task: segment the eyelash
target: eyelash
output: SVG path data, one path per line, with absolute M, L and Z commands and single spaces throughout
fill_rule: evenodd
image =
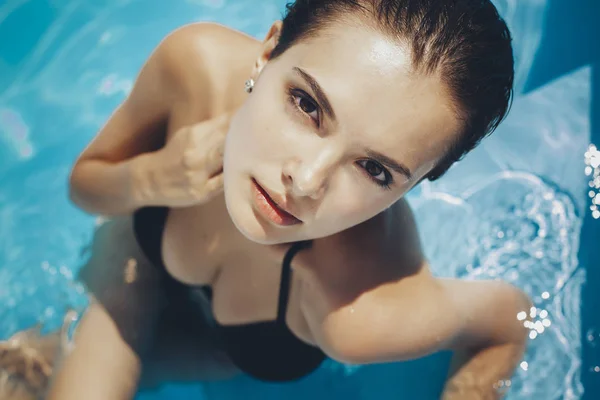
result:
M 393 183 L 393 179 L 389 171 L 377 161 L 370 159 L 364 159 L 356 162 L 359 166 L 365 173 L 367 177 L 377 185 L 382 188 L 387 190 L 391 190 L 391 186 Z M 383 173 L 385 177 L 384 181 L 377 179 L 367 171 L 366 167 L 361 165 L 362 162 L 371 162 L 377 164 L 381 168 Z
M 309 95 L 301 89 L 294 88 L 290 88 L 288 91 L 288 99 L 296 111 L 300 113 L 301 116 L 308 117 L 318 128 L 320 125 L 320 121 L 321 111 L 319 106 L 317 102 Z M 316 121 L 305 112 L 301 108 L 297 99 L 306 101 L 312 104 L 316 109 L 318 117 Z
M 317 102 L 309 95 L 301 89 L 293 88 L 288 88 L 288 100 L 294 108 L 294 110 L 304 117 L 310 119 L 318 128 L 320 125 L 321 110 Z M 370 180 L 378 186 L 386 190 L 390 190 L 393 180 L 391 175 L 388 170 L 377 161 L 370 159 L 365 159 L 357 161 L 358 166 L 362 169 Z M 382 170 L 385 176 L 385 181 L 378 180 L 373 176 L 360 164 L 362 162 L 372 162 L 378 165 Z M 312 104 L 316 109 L 318 116 L 318 120 L 316 121 L 301 108 L 299 104 L 298 98 Z

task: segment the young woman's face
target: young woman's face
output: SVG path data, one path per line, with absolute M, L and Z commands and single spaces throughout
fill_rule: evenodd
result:
M 246 237 L 259 243 L 272 244 L 318 238 L 339 232 L 369 219 L 393 204 L 434 167 L 458 133 L 460 125 L 438 76 L 415 75 L 410 69 L 410 54 L 405 47 L 373 30 L 346 22 L 330 27 L 316 38 L 293 46 L 273 61 L 269 61 L 255 78 L 254 90 L 234 117 L 227 138 L 224 163 L 226 205 L 233 222 Z M 265 41 L 263 57 L 268 57 L 278 35 L 275 29 L 275 35 Z

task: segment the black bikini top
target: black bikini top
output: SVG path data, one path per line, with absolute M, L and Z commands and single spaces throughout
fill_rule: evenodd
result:
M 294 243 L 287 252 L 283 260 L 276 320 L 237 325 L 217 325 L 218 334 L 229 357 L 240 370 L 260 380 L 274 382 L 296 380 L 309 374 L 320 366 L 326 356 L 321 349 L 304 342 L 291 332 L 286 323 L 286 315 L 291 279 L 291 261 L 297 252 L 310 246 L 311 242 L 306 241 Z M 169 208 L 161 207 L 147 207 L 139 210 L 134 214 L 134 231 L 139 244 L 146 255 L 156 266 L 166 271 L 162 258 L 162 236 Z M 204 291 L 211 297 L 210 287 L 204 287 Z

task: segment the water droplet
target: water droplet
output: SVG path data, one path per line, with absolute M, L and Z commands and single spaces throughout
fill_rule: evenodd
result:
M 587 333 L 586 334 L 586 338 L 592 347 L 595 347 L 598 343 L 597 339 L 599 339 L 600 337 L 600 336 L 596 331 L 595 329 L 589 329 Z
M 544 255 L 543 251 L 539 250 L 535 252 L 535 257 L 539 259 L 542 259 Z
M 534 339 L 537 337 L 538 333 L 538 332 L 532 330 L 529 334 L 529 338 L 533 340 Z
M 68 267 L 63 265 L 59 268 L 60 274 L 67 278 L 67 279 L 71 279 L 73 276 L 71 271 Z
M 546 328 L 551 326 L 551 321 L 548 319 L 544 319 L 542 322 L 542 323 Z
M 535 322 L 534 327 L 536 330 L 538 334 L 542 334 L 544 332 L 545 328 L 542 322 L 538 320 L 538 321 Z
M 530 312 L 529 314 L 531 318 L 535 318 L 537 314 L 537 309 L 536 307 L 532 307 L 530 308 Z

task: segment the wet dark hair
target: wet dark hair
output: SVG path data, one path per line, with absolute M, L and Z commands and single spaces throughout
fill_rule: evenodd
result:
M 350 14 L 355 14 L 369 17 L 382 32 L 400 40 L 408 45 L 412 54 L 412 66 L 414 71 L 429 74 L 438 72 L 455 104 L 455 110 L 463 122 L 463 128 L 459 136 L 444 158 L 437 164 L 427 176 L 428 180 L 435 180 L 441 176 L 456 162 L 469 152 L 486 136 L 493 132 L 508 113 L 512 98 L 514 74 L 514 64 L 510 32 L 491 0 L 298 0 L 287 5 L 279 41 L 271 55 L 271 59 L 277 58 L 296 43 L 317 36 L 320 30 Z

